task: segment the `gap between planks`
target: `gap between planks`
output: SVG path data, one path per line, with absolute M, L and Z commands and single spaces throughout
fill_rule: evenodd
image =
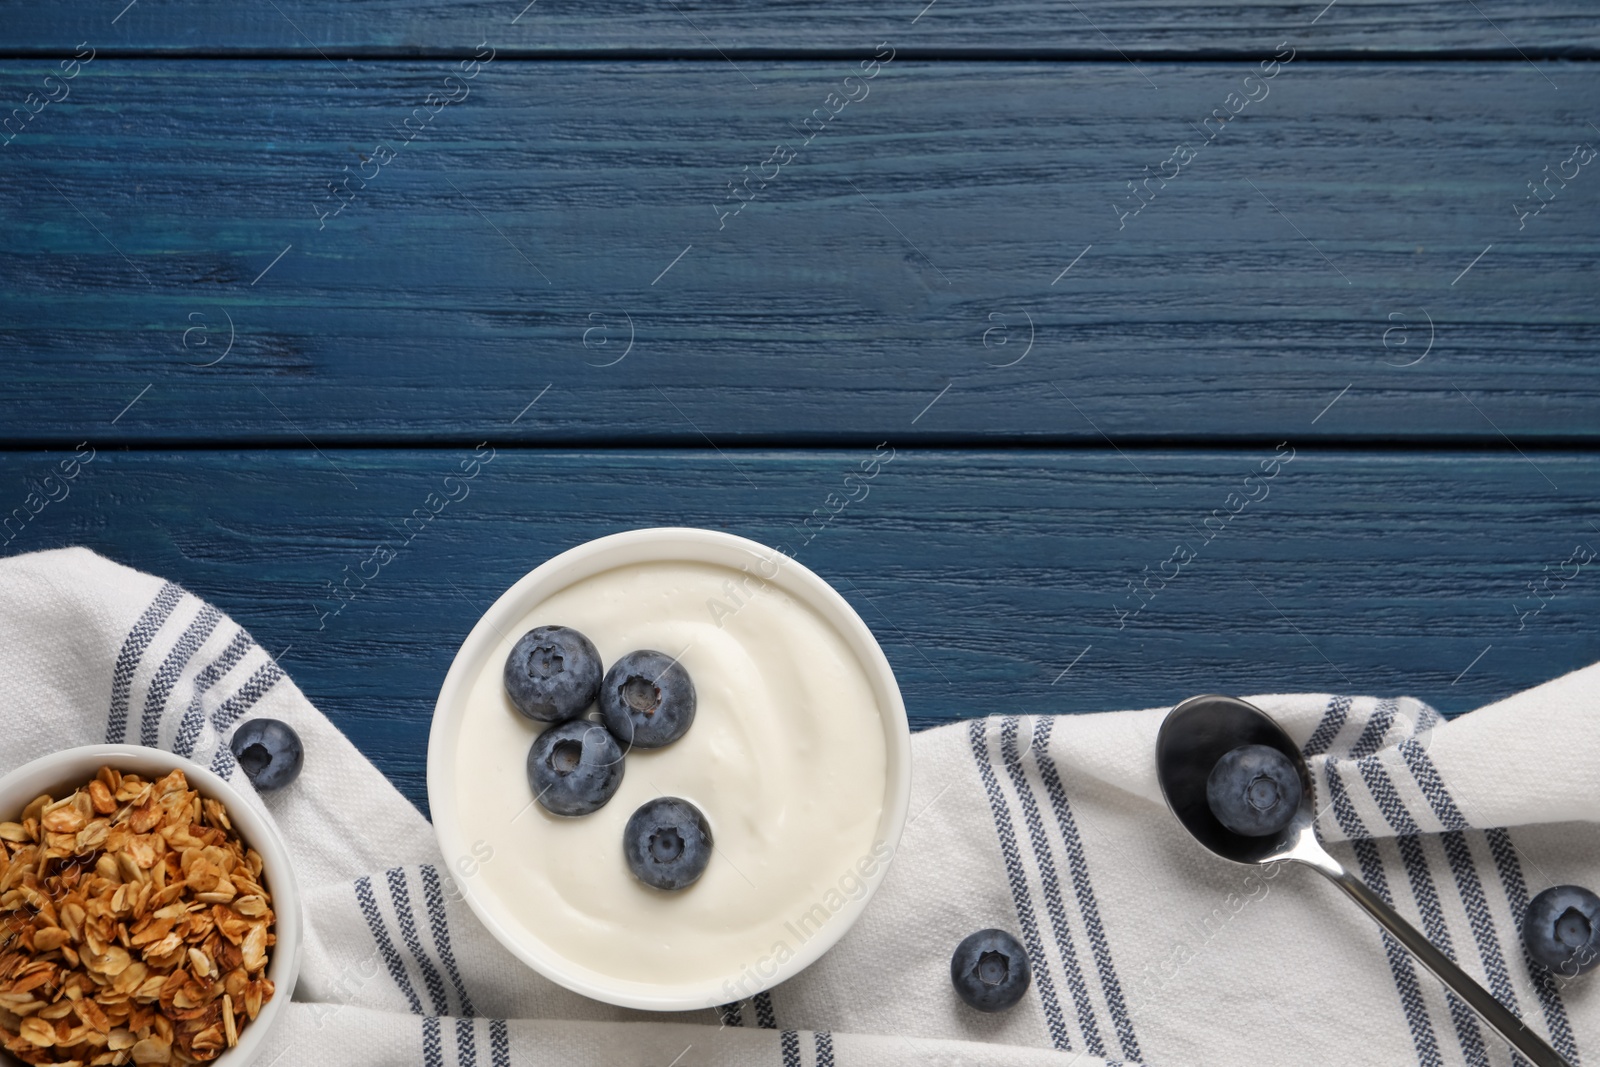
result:
M 932 451 L 967 452 L 1047 452 L 1092 455 L 1116 452 L 1205 453 L 1257 451 L 1290 439 L 1298 449 L 1311 453 L 1362 453 L 1418 456 L 1514 457 L 1517 450 L 1541 454 L 1600 455 L 1600 438 L 1545 438 L 1514 441 L 1496 435 L 1400 438 L 1370 438 L 1279 434 L 1243 437 L 1212 437 L 1022 438 L 916 434 L 906 437 L 885 431 L 831 434 L 824 438 L 764 438 L 748 436 L 718 439 L 712 447 L 726 452 L 843 451 L 870 448 L 889 437 L 901 442 L 903 447 Z M 476 447 L 485 441 L 501 449 L 531 452 L 691 452 L 707 450 L 706 438 L 685 435 L 666 438 L 572 437 L 541 440 L 508 439 L 487 431 L 456 437 L 412 440 L 404 438 L 354 438 L 337 434 L 318 434 L 315 446 L 300 437 L 118 440 L 98 437 L 88 429 L 55 437 L 0 439 L 0 455 L 76 448 L 86 437 L 102 448 L 128 453 L 251 451 L 447 451 Z
M 1134 48 L 1113 52 L 1082 49 L 1018 48 L 903 48 L 897 52 L 895 62 L 1124 64 L 1129 61 L 1182 64 L 1233 64 L 1272 57 L 1272 45 L 1257 49 L 1221 49 L 1190 52 L 1177 49 Z M 507 47 L 497 51 L 494 62 L 719 62 L 730 61 L 790 63 L 848 62 L 872 57 L 871 48 L 798 50 L 757 47 L 719 49 L 658 49 L 604 48 L 520 49 Z M 180 47 L 100 48 L 95 58 L 162 61 L 181 60 L 228 62 L 250 60 L 313 62 L 339 61 L 404 62 L 458 61 L 476 58 L 471 47 L 417 48 L 373 47 L 342 48 L 333 44 L 324 48 L 222 48 L 192 49 Z M 1513 48 L 1385 49 L 1299 49 L 1295 62 L 1358 63 L 1389 62 L 1447 63 L 1592 61 L 1600 58 L 1600 46 L 1569 46 L 1534 51 Z M 73 57 L 72 45 L 0 49 L 0 61 L 24 61 Z

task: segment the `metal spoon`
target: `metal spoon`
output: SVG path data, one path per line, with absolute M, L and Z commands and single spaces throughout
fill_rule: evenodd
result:
M 1539 1067 L 1572 1067 L 1557 1052 L 1324 849 L 1314 833 L 1315 807 L 1314 784 L 1303 756 L 1284 731 L 1266 713 L 1239 699 L 1223 696 L 1197 696 L 1174 707 L 1161 725 L 1156 746 L 1157 774 L 1167 804 L 1187 830 L 1204 846 L 1226 859 L 1249 865 L 1285 860 L 1304 864 L 1321 873 L 1347 894 L 1518 1051 Z M 1247 837 L 1230 832 L 1211 814 L 1206 795 L 1207 779 L 1216 762 L 1233 748 L 1256 743 L 1278 749 L 1295 765 L 1303 785 L 1300 806 L 1289 825 L 1273 837 Z

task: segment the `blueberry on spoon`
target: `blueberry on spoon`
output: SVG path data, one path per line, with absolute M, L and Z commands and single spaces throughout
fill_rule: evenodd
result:
M 1010 933 L 997 929 L 985 929 L 969 935 L 958 945 L 951 959 L 951 976 L 956 992 L 967 1005 L 979 1011 L 989 1013 L 1003 1011 L 1015 1005 L 1027 991 L 1031 982 L 1031 968 L 1022 945 Z
M 687 888 L 700 878 L 710 861 L 713 845 L 712 835 L 704 814 L 688 801 L 673 797 L 659 797 L 642 805 L 630 818 L 624 830 L 623 846 L 625 859 L 631 872 L 642 882 L 656 889 L 671 891 Z
M 576 720 L 552 726 L 537 737 L 530 749 L 527 762 L 527 774 L 530 786 L 540 804 L 555 815 L 579 816 L 591 813 L 606 804 L 619 788 L 624 774 L 623 753 L 613 737 L 601 725 L 585 720 Z
M 508 696 L 521 714 L 534 721 L 561 722 L 575 718 L 594 702 L 601 679 L 601 657 L 594 644 L 580 632 L 564 626 L 547 625 L 531 629 L 517 641 L 507 659 L 504 669 L 504 683 Z
M 1218 820 L 1231 831 L 1248 837 L 1263 837 L 1276 834 L 1289 824 L 1298 809 L 1302 794 L 1302 786 L 1294 764 L 1281 751 L 1266 745 L 1252 744 L 1238 747 L 1225 754 L 1214 766 L 1207 781 L 1206 794 L 1208 805 Z
M 696 708 L 696 691 L 689 674 L 678 661 L 663 653 L 652 650 L 639 650 L 627 654 L 612 665 L 600 686 L 599 705 L 604 724 L 624 746 L 646 749 L 659 748 L 676 741 L 688 730 L 694 719 Z
M 242 723 L 235 732 L 230 743 L 230 751 L 250 782 L 258 791 L 265 792 L 283 788 L 295 780 L 301 772 L 304 759 L 303 744 L 295 731 L 286 723 L 272 718 L 255 718 Z
M 1522 933 L 1529 955 L 1540 964 L 1561 975 L 1572 977 L 1585 973 L 1600 963 L 1600 898 L 1588 889 L 1571 885 L 1561 885 L 1545 889 L 1530 902 L 1524 918 Z

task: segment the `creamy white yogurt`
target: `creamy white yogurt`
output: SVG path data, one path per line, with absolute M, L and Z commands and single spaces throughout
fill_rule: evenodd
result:
M 468 692 L 457 750 L 454 787 L 465 834 L 480 841 L 471 876 L 547 946 L 585 968 L 628 982 L 691 983 L 744 975 L 765 980 L 814 935 L 888 858 L 889 849 L 875 838 L 885 802 L 887 771 L 885 728 L 870 680 L 843 637 L 812 608 L 755 575 L 708 563 L 659 562 L 620 567 L 583 579 L 548 597 L 517 626 L 506 631 Z M 518 636 L 542 623 L 575 627 L 595 642 L 606 666 L 635 649 L 652 648 L 678 657 L 695 682 L 697 715 L 687 735 L 664 749 L 628 753 L 621 787 L 605 807 L 588 816 L 562 819 L 534 803 L 524 768 L 529 747 L 544 726 L 519 716 L 503 690 L 502 666 Z M 660 795 L 684 797 L 703 810 L 714 834 L 715 857 L 698 883 L 674 894 L 649 889 L 633 878 L 623 859 L 621 837 L 626 820 L 641 804 Z

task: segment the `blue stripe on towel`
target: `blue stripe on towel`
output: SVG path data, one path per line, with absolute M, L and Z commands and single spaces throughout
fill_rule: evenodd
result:
M 222 614 L 211 605 L 202 603 L 200 611 L 185 629 L 153 676 L 148 689 L 141 722 L 140 743 L 146 747 L 156 747 L 159 742 L 159 734 L 165 705 L 183 670 L 222 620 Z
M 174 741 L 173 752 L 186 758 L 191 756 L 201 728 L 204 724 L 205 716 L 202 706 L 202 697 L 218 680 L 229 672 L 254 644 L 247 632 L 240 630 L 214 661 L 196 675 L 191 699 Z
M 413 1013 L 423 1015 L 423 1007 L 407 976 L 403 962 L 389 937 L 374 896 L 370 877 L 363 876 L 354 883 L 356 896 L 378 949 L 394 981 L 407 1000 Z
M 791 1030 L 783 1030 L 780 1036 L 784 1067 L 801 1067 L 799 1041 L 798 1032 Z
M 443 1062 L 439 1018 L 429 1016 L 422 1019 L 422 1029 L 423 1058 L 425 1067 L 442 1067 Z
M 985 737 L 986 719 L 973 719 L 969 725 L 969 739 L 976 766 L 989 800 L 1015 909 L 1034 973 L 1034 979 L 1054 1047 L 1059 1050 L 1071 1050 L 1051 974 L 1046 968 L 1043 948 L 1009 813 L 989 756 Z
M 1451 934 L 1432 878 L 1431 869 L 1421 843 L 1421 829 L 1402 802 L 1387 773 L 1376 759 L 1369 758 L 1358 761 L 1356 765 L 1384 817 L 1396 834 L 1396 844 L 1418 905 L 1426 936 L 1437 948 L 1453 960 L 1457 958 Z M 1475 1013 L 1456 995 L 1446 989 L 1446 1000 L 1466 1061 L 1474 1067 L 1487 1067 L 1488 1061 L 1484 1040 Z
M 113 682 L 111 703 L 109 708 L 106 738 L 107 743 L 123 743 L 125 739 L 132 681 L 144 653 L 162 626 L 185 594 L 181 587 L 165 581 L 154 599 L 140 615 L 125 639 L 113 669 Z
M 1350 759 L 1360 759 L 1377 751 L 1394 722 L 1398 703 L 1392 700 L 1380 700 L 1356 741 L 1352 746 L 1349 753 Z
M 1554 1047 L 1575 1065 L 1579 1062 L 1577 1046 L 1554 975 L 1527 956 L 1524 944 L 1524 958 L 1545 1012 Z M 1529 897 L 1513 843 L 1506 828 L 1493 828 L 1486 831 L 1485 835 L 1504 887 L 1511 913 L 1518 920 L 1517 943 L 1522 944 L 1521 921 L 1527 910 Z
M 1446 792 L 1422 745 L 1415 740 L 1406 740 L 1397 747 L 1439 821 L 1446 828 L 1440 838 L 1466 911 L 1492 993 L 1505 1006 L 1520 1017 L 1521 1011 L 1488 906 L 1486 896 L 1464 832 L 1465 821 Z M 1424 783 L 1425 778 L 1435 787 L 1431 790 Z
M 386 875 L 402 939 L 418 966 L 431 999 L 435 1014 L 443 1015 L 448 1013 L 449 1007 L 442 978 L 427 955 L 419 936 L 404 869 L 397 867 L 387 870 Z
M 816 1049 L 815 1062 L 815 1067 L 835 1067 L 831 1035 L 830 1031 L 818 1031 L 814 1035 Z
M 1327 752 L 1346 721 L 1352 701 L 1349 696 L 1334 696 L 1321 721 L 1302 749 L 1303 753 L 1307 758 Z
M 1447 844 L 1454 837 L 1466 841 L 1461 832 L 1470 828 L 1423 746 L 1415 741 L 1405 741 L 1398 748 L 1446 832 L 1444 838 Z M 1559 988 L 1543 968 L 1528 958 L 1518 929 L 1510 939 L 1520 947 L 1543 1012 L 1554 1047 L 1571 1062 L 1578 1063 L 1578 1051 Z M 1510 914 L 1517 920 L 1526 912 L 1528 897 L 1520 863 L 1506 829 L 1490 829 L 1484 834 L 1506 894 Z M 1488 971 L 1496 998 L 1515 1010 L 1516 1001 L 1503 960 L 1497 966 L 1508 990 L 1502 995 L 1493 967 Z M 1484 917 L 1488 921 L 1487 905 L 1480 886 L 1477 895 Z M 1469 872 L 1472 882 L 1477 883 L 1476 869 L 1472 867 Z
M 475 1067 L 476 1061 L 475 1028 L 475 1019 L 465 1017 L 456 1019 L 456 1033 L 458 1054 L 457 1058 L 459 1067 Z
M 490 1031 L 491 1059 L 492 1067 L 510 1067 L 510 1050 L 507 1023 L 503 1020 L 494 1020 L 489 1023 Z
M 448 927 L 446 907 L 438 870 L 432 865 L 422 865 L 420 871 L 431 928 L 436 948 L 458 998 L 462 1014 L 469 1018 L 474 1017 L 476 1012 L 466 991 L 454 954 Z
M 1139 1062 L 1142 1056 L 1115 967 L 1093 889 L 1078 827 L 1056 766 L 1049 754 L 1049 745 L 1054 719 L 1048 715 L 1036 718 L 1034 756 L 1061 834 L 1081 915 L 1088 935 L 1105 996 L 1124 1055 L 1130 1061 Z
M 1090 1055 L 1105 1058 L 1105 1048 L 1080 966 L 1062 900 L 1060 888 L 1040 811 L 1024 774 L 1017 742 L 1019 719 L 1013 715 L 1002 719 L 1000 748 L 1002 759 L 1019 800 L 1039 871 L 1041 890 L 1046 910 L 1064 966 L 1066 982 L 1072 994 L 1084 1043 Z
M 777 1024 L 775 1012 L 770 992 L 764 991 L 755 995 L 751 1000 L 756 1012 L 758 1027 L 765 1029 L 777 1029 Z
M 1380 932 L 1392 974 L 1411 1033 L 1421 1067 L 1444 1067 L 1410 955 L 1386 930 Z M 1354 848 L 1363 880 L 1371 889 L 1392 906 L 1392 898 L 1376 846 L 1370 839 L 1340 780 L 1337 767 L 1331 760 L 1324 769 L 1336 820 Z

